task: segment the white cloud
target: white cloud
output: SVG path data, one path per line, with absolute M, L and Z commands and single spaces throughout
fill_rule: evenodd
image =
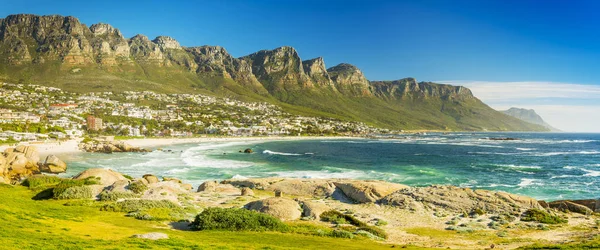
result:
M 514 107 L 533 109 L 549 124 L 565 131 L 578 132 L 600 132 L 600 86 L 564 83 L 544 82 L 494 82 L 472 81 L 442 81 L 442 83 L 465 86 L 471 89 L 474 95 L 493 108 L 498 110 L 502 110 Z

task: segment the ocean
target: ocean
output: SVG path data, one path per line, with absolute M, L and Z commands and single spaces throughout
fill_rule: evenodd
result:
M 404 135 L 389 139 L 330 139 L 270 141 L 224 142 L 210 142 L 197 144 L 182 144 L 163 147 L 163 151 L 156 151 L 149 153 L 126 153 L 116 154 L 83 153 L 64 157 L 69 167 L 66 176 L 73 175 L 87 168 L 97 167 L 108 168 L 136 177 L 149 173 L 161 176 L 176 177 L 196 186 L 206 180 L 234 178 L 247 178 L 276 176 L 302 178 L 334 178 L 375 179 L 415 186 L 426 186 L 435 184 L 452 185 L 477 189 L 498 190 L 525 195 L 544 200 L 600 198 L 600 134 L 542 133 L 433 133 L 426 135 Z M 515 138 L 519 140 L 491 140 L 488 138 L 508 138 Z M 247 148 L 254 150 L 253 154 L 239 153 Z

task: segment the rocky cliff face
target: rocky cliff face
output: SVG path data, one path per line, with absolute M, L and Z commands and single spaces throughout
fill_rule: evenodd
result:
M 327 70 L 328 73 L 335 85 L 339 92 L 347 95 L 356 96 L 371 96 L 372 94 L 369 87 L 369 82 L 361 71 L 355 66 L 350 64 L 342 63 Z
M 122 63 L 131 63 L 130 57 L 130 48 L 127 39 L 125 39 L 119 30 L 114 28 L 108 24 L 99 23 L 91 26 L 90 29 L 92 35 L 91 42 L 94 51 L 94 55 L 96 58 L 96 62 L 102 65 L 113 66 Z
M 246 61 L 232 57 L 225 49 L 219 46 L 203 46 L 197 47 L 186 48 L 186 51 L 192 55 L 195 61 L 199 66 L 196 73 L 220 76 L 231 79 L 244 85 L 249 85 L 259 89 L 263 87 L 252 72 L 252 67 Z
M 73 17 L 51 16 L 40 16 L 24 14 L 18 15 L 11 15 L 5 18 L 0 25 L 0 41 L 2 44 L 2 50 L 0 53 L 7 55 L 7 63 L 14 64 L 20 64 L 32 62 L 37 62 L 42 63 L 47 60 L 59 60 L 66 64 L 74 65 L 81 64 L 88 64 L 94 62 L 92 53 L 93 49 L 88 39 L 91 35 L 90 30 L 77 19 Z
M 303 68 L 305 73 L 309 76 L 314 83 L 319 86 L 333 87 L 334 86 L 333 82 L 328 73 L 323 59 L 322 57 L 318 57 L 313 59 L 302 61 Z
M 386 99 L 400 99 L 409 98 L 413 99 L 422 98 L 439 98 L 443 100 L 462 100 L 474 98 L 471 91 L 467 88 L 460 86 L 456 86 L 432 83 L 430 82 L 418 82 L 413 78 L 406 78 L 394 81 L 376 81 L 370 82 L 373 93 L 378 97 Z
M 312 87 L 313 83 L 308 75 L 305 74 L 301 59 L 295 49 L 291 47 L 284 46 L 271 50 L 264 50 L 242 57 L 241 59 L 246 61 L 251 65 L 253 73 L 256 77 L 266 88 L 271 93 L 276 93 L 282 91 L 293 91 Z

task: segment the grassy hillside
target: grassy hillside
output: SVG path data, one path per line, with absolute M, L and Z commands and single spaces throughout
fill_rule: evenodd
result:
M 198 93 L 235 98 L 246 101 L 265 101 L 282 107 L 287 111 L 299 115 L 332 117 L 343 120 L 361 121 L 374 126 L 393 129 L 416 130 L 422 129 L 455 131 L 459 130 L 476 131 L 486 130 L 495 131 L 545 131 L 544 127 L 527 123 L 493 110 L 476 99 L 460 102 L 437 99 L 386 100 L 374 97 L 354 97 L 342 95 L 335 91 L 320 89 L 313 89 L 283 92 L 276 96 L 270 96 L 222 77 L 198 75 L 178 66 L 161 67 L 153 64 L 139 64 L 135 63 L 109 67 L 77 66 L 67 67 L 58 62 L 47 62 L 43 64 L 12 65 L 0 64 L 0 80 L 19 83 L 33 83 L 55 87 L 74 92 L 109 91 L 119 92 L 126 91 L 143 91 L 148 90 L 163 93 Z
M 37 201 L 30 199 L 36 194 L 23 186 L 12 186 L 0 184 L 0 215 L 3 219 L 0 232 L 0 249 L 138 249 L 142 248 L 151 249 L 318 249 L 324 246 L 342 249 L 389 249 L 391 245 L 384 245 L 368 239 L 344 239 L 303 235 L 296 233 L 253 232 L 203 231 L 188 231 L 169 229 L 168 225 L 160 222 L 139 220 L 129 217 L 125 217 L 123 213 L 109 212 L 101 212 L 98 207 L 82 206 L 65 206 L 66 200 L 49 200 Z M 141 234 L 149 232 L 160 232 L 168 234 L 171 239 L 154 241 L 130 238 L 135 234 Z

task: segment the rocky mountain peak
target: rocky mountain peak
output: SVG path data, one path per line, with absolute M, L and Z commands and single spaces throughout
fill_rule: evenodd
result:
M 389 99 L 402 99 L 407 98 L 412 99 L 435 98 L 440 98 L 444 100 L 457 99 L 463 100 L 466 99 L 475 98 L 474 97 L 469 89 L 461 86 L 455 86 L 442 84 L 438 84 L 430 82 L 419 82 L 414 78 L 404 78 L 393 81 L 374 81 L 370 82 L 373 93 L 380 98 Z
M 103 35 L 110 36 L 115 36 L 120 38 L 124 38 L 119 30 L 113 27 L 109 24 L 103 23 L 98 23 L 91 26 L 90 25 L 90 30 L 94 36 L 98 37 L 99 36 L 105 36 Z
M 368 96 L 372 95 L 369 86 L 369 82 L 361 71 L 356 66 L 346 63 L 342 63 L 328 69 L 327 71 L 332 80 L 335 84 L 337 89 L 342 93 L 354 96 Z
M 303 68 L 305 73 L 318 85 L 323 86 L 332 86 L 333 82 L 330 77 L 325 66 L 324 61 L 322 57 L 318 57 L 313 59 L 302 61 Z
M 178 41 L 177 41 L 171 37 L 167 36 L 158 36 L 152 41 L 155 43 L 163 50 L 170 49 L 182 49 Z
M 138 34 L 128 40 L 133 41 L 146 42 L 150 42 L 149 38 L 146 36 L 142 34 Z
M 292 90 L 301 88 L 312 87 L 313 83 L 310 78 L 310 77 L 305 74 L 301 59 L 294 48 L 288 46 L 284 46 L 271 50 L 262 50 L 252 54 L 242 57 L 241 59 L 248 62 L 252 67 L 252 71 L 259 81 L 266 83 L 268 90 L 272 93 L 278 92 L 282 90 Z

